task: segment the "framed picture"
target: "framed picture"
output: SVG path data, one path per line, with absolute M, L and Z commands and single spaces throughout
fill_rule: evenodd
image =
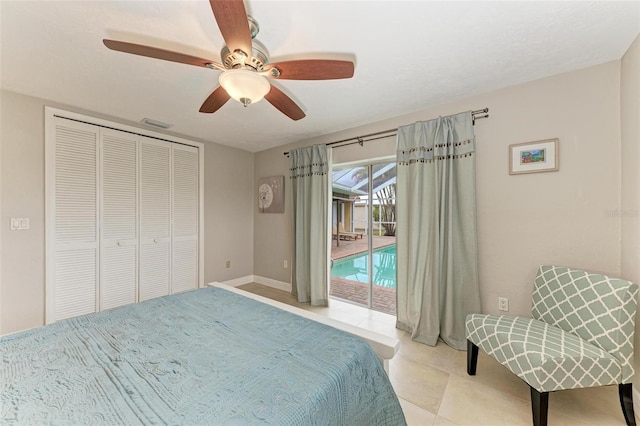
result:
M 558 151 L 559 140 L 557 139 L 550 139 L 525 143 L 513 144 L 509 146 L 509 174 L 518 174 L 555 171 L 559 170 L 559 158 Z
M 258 208 L 261 213 L 284 213 L 284 176 L 275 176 L 271 177 L 260 178 L 258 181 Z

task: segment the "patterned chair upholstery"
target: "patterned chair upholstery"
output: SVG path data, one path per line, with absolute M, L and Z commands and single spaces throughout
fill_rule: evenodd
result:
M 635 425 L 632 400 L 633 354 L 634 325 L 638 287 L 635 283 L 598 274 L 556 266 L 541 266 L 535 280 L 531 311 L 533 318 L 527 318 L 480 314 L 469 314 L 466 319 L 466 335 L 468 343 L 467 364 L 467 374 L 475 375 L 479 347 L 527 383 L 531 389 L 533 420 L 534 425 L 547 425 L 548 392 L 567 389 L 611 385 L 618 385 L 623 414 L 628 425 Z

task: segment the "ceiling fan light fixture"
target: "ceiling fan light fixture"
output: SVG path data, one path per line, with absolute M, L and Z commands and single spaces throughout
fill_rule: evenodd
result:
M 263 99 L 266 94 L 269 93 L 271 86 L 266 78 L 252 71 L 237 69 L 224 71 L 219 78 L 220 84 L 231 98 L 243 104 L 245 107 L 251 103 L 255 103 Z

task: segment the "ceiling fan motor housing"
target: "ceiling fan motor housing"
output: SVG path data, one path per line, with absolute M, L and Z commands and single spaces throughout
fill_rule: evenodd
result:
M 247 59 L 246 52 L 238 51 L 238 50 L 231 52 L 229 48 L 225 45 L 221 51 L 221 56 L 224 66 L 228 69 L 236 69 L 249 67 L 256 71 L 261 71 L 264 66 L 268 63 L 268 55 L 253 42 L 252 47 L 251 57 Z M 258 22 L 251 16 L 247 15 L 248 23 L 251 39 L 254 40 L 260 29 Z
M 268 64 L 268 58 L 266 54 L 257 47 L 255 43 L 252 47 L 251 58 L 244 57 L 243 52 L 237 51 L 231 52 L 227 46 L 223 47 L 220 54 L 225 68 L 230 69 L 236 69 L 248 67 L 256 71 L 261 71 L 264 66 Z

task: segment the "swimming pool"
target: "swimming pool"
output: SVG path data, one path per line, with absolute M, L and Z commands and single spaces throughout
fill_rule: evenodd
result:
M 396 244 L 390 245 L 373 250 L 373 284 L 376 285 L 389 288 L 396 288 Z M 365 252 L 343 258 L 334 260 L 330 276 L 359 282 L 368 283 L 368 253 Z

